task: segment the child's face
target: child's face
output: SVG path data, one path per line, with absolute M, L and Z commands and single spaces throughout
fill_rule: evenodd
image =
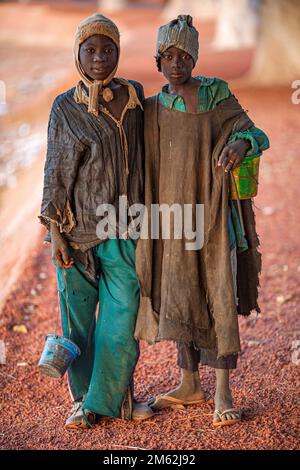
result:
M 109 37 L 99 34 L 95 34 L 81 44 L 79 52 L 79 61 L 85 73 L 90 79 L 97 80 L 103 80 L 107 78 L 114 69 L 118 60 L 118 51 L 117 47 Z
M 174 47 L 170 47 L 162 54 L 161 61 L 161 70 L 163 74 L 168 81 L 172 85 L 182 85 L 191 78 L 192 71 L 194 67 L 193 59 L 189 54 L 181 49 Z

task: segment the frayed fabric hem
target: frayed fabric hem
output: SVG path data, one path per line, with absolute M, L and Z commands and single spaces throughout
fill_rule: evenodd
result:
M 69 233 L 76 225 L 76 221 L 69 202 L 68 199 L 62 212 L 59 208 L 57 208 L 51 201 L 47 206 L 45 210 L 44 209 L 45 214 L 41 214 L 38 216 L 40 223 L 44 225 L 49 231 L 51 222 L 57 225 L 61 233 Z
M 151 299 L 148 297 L 141 297 L 134 336 L 136 340 L 143 340 L 152 345 L 158 342 L 159 318 L 158 313 L 153 310 L 152 305 Z

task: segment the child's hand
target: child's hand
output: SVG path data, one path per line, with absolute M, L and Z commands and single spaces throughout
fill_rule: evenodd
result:
M 56 225 L 51 223 L 51 230 L 52 252 L 52 260 L 57 264 L 59 268 L 63 269 L 72 267 L 74 261 L 69 255 L 68 245 L 60 233 Z
M 233 170 L 239 165 L 245 156 L 250 146 L 250 142 L 246 140 L 239 139 L 232 143 L 226 145 L 223 150 L 220 157 L 218 162 L 218 166 L 223 166 L 226 172 Z
M 61 238 L 61 240 L 54 240 L 52 243 L 52 260 L 56 262 L 59 268 L 63 269 L 66 268 L 70 268 L 74 264 L 74 260 L 69 256 L 67 243 Z

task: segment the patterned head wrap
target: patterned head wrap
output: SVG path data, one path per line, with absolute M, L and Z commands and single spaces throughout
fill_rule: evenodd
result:
M 178 17 L 167 24 L 160 27 L 158 32 L 156 52 L 156 56 L 159 57 L 170 47 L 176 47 L 190 54 L 193 59 L 195 65 L 197 61 L 198 57 L 199 42 L 198 41 L 198 31 L 194 27 L 192 23 L 193 19 L 190 15 L 179 15 Z

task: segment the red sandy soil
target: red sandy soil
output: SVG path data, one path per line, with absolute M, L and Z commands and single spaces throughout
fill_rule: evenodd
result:
M 238 369 L 232 373 L 232 389 L 236 406 L 243 408 L 244 418 L 241 424 L 216 430 L 212 427 L 213 404 L 209 403 L 199 406 L 191 406 L 183 410 L 163 410 L 150 420 L 142 423 L 126 422 L 105 418 L 92 430 L 71 432 L 64 429 L 64 423 L 71 407 L 65 378 L 57 382 L 40 374 L 36 366 L 43 348 L 45 335 L 54 331 L 57 313 L 57 295 L 54 269 L 50 261 L 50 248 L 42 246 L 42 230 L 37 244 L 30 252 L 21 276 L 7 300 L 0 319 L 0 338 L 6 342 L 8 364 L 0 366 L 1 390 L 0 445 L 1 449 L 126 449 L 130 448 L 163 449 L 299 449 L 298 395 L 299 385 L 299 366 L 292 359 L 292 350 L 296 340 L 300 340 L 299 301 L 300 253 L 298 232 L 300 207 L 297 201 L 298 182 L 300 177 L 299 154 L 299 135 L 300 107 L 291 104 L 291 91 L 287 88 L 261 90 L 252 87 L 235 90 L 240 102 L 248 109 L 251 117 L 270 137 L 272 148 L 262 159 L 259 195 L 256 199 L 257 223 L 263 257 L 260 302 L 262 313 L 258 318 L 240 319 L 242 350 Z M 140 402 L 174 387 L 180 382 L 174 345 L 166 341 L 153 346 L 141 343 L 141 356 L 135 375 L 136 398 Z M 142 44 L 135 40 L 134 55 L 123 61 L 122 69 L 126 74 L 145 83 L 147 94 L 154 92 L 162 81 L 149 60 L 159 19 L 153 13 L 149 14 L 147 24 L 137 25 L 128 13 L 119 18 L 119 23 L 126 24 L 131 32 L 146 34 L 147 40 Z M 230 79 L 237 78 L 248 68 L 251 51 L 212 55 L 204 40 L 203 51 L 203 65 L 197 72 L 211 76 L 218 75 Z M 205 367 L 200 369 L 201 379 L 208 399 L 213 397 L 215 384 L 213 371 Z M 28 333 L 14 332 L 12 327 L 17 324 L 26 325 Z M 205 25 L 207 45 L 213 25 Z

